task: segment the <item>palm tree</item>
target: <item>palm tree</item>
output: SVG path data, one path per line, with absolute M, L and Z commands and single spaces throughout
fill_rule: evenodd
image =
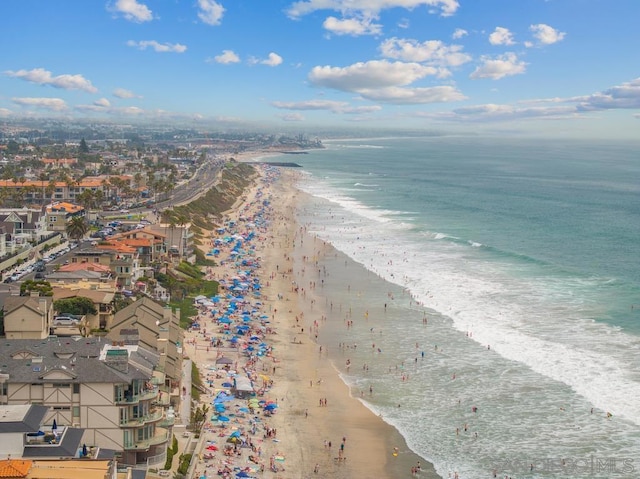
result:
M 39 181 L 41 182 L 41 186 L 42 190 L 41 195 L 43 203 L 44 203 L 45 199 L 46 189 L 46 183 L 49 178 L 49 176 L 46 172 L 42 171 L 41 171 L 38 176 Z
M 89 228 L 87 223 L 84 217 L 75 216 L 67 223 L 66 228 L 66 232 L 69 237 L 75 240 L 80 240 L 88 232 Z

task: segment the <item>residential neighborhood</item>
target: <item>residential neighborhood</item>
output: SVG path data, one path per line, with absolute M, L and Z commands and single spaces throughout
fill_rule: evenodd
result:
M 201 271 L 209 263 L 197 247 L 203 239 L 203 231 L 215 224 L 217 211 L 205 197 L 206 213 L 191 214 L 182 209 L 213 189 L 237 153 L 270 144 L 278 151 L 293 147 L 287 140 L 266 136 L 215 139 L 188 132 L 131 131 L 128 139 L 96 139 L 105 134 L 104 129 L 85 129 L 82 137 L 61 141 L 43 131 L 4 128 L 0 137 L 0 296 L 2 317 L 0 333 L 6 341 L 0 353 L 0 406 L 21 425 L 18 429 L 0 421 L 0 434 L 18 434 L 8 455 L 24 467 L 37 468 L 53 457 L 71 460 L 95 459 L 104 478 L 128 467 L 130 471 L 161 470 L 175 441 L 174 426 L 176 416 L 190 417 L 191 400 L 184 401 L 183 329 L 189 320 L 189 292 L 199 292 Z M 221 211 L 238 199 L 216 193 Z

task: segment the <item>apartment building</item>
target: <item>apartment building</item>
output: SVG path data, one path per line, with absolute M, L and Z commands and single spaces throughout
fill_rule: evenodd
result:
M 39 339 L 6 340 L 0 350 L 0 405 L 39 405 L 48 407 L 47 422 L 51 424 L 55 421 L 58 427 L 83 428 L 82 441 L 85 445 L 117 451 L 120 463 L 134 465 L 164 455 L 172 437 L 173 418 L 167 415 L 160 399 L 159 385 L 164 383 L 164 373 L 157 368 L 160 355 L 139 345 L 135 337 L 130 335 L 126 341 L 114 342 L 99 338 L 64 338 L 50 337 Z

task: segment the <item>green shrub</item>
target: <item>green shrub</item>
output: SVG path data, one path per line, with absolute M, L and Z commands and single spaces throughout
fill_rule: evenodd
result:
M 180 464 L 178 468 L 178 473 L 186 475 L 187 472 L 189 467 L 192 456 L 192 454 L 182 454 L 180 457 Z
M 172 466 L 172 462 L 173 460 L 174 454 L 173 450 L 168 448 L 167 451 L 167 455 L 165 464 L 163 468 L 163 469 L 168 470 L 170 470 Z

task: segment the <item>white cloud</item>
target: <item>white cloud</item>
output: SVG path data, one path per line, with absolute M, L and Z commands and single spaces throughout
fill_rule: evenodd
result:
M 381 52 L 385 57 L 412 62 L 426 62 L 434 65 L 445 66 L 458 66 L 470 61 L 471 56 L 461 52 L 463 46 L 455 45 L 447 45 L 438 40 L 432 40 L 419 43 L 415 40 L 409 39 L 405 39 L 391 38 L 383 42 L 379 47 Z
M 406 85 L 424 77 L 437 74 L 438 70 L 432 67 L 415 63 L 393 62 L 383 60 L 379 61 L 359 62 L 346 67 L 315 66 L 308 76 L 312 84 L 344 91 L 359 92 L 365 89 L 372 89 Z
M 524 73 L 526 69 L 526 63 L 522 61 L 518 60 L 517 56 L 513 53 L 506 53 L 495 58 L 489 57 L 481 57 L 482 64 L 470 75 L 470 79 L 482 79 L 487 78 L 497 80 L 505 77 Z
M 176 43 L 177 44 L 172 44 L 168 43 L 162 44 L 154 40 L 149 40 L 141 41 L 137 42 L 130 39 L 127 43 L 128 46 L 137 48 L 141 50 L 145 50 L 149 47 L 153 48 L 157 52 L 169 52 L 182 53 L 186 51 L 187 47 L 184 45 Z
M 329 100 L 307 100 L 309 101 L 295 102 L 283 102 L 275 101 L 270 104 L 278 109 L 299 110 L 323 110 L 336 111 L 348 106 L 349 103 Z
M 405 18 L 403 18 L 398 22 L 397 26 L 402 29 L 406 29 L 410 27 L 410 23 L 409 19 Z
M 544 24 L 537 24 L 529 26 L 530 31 L 533 32 L 533 36 L 537 39 L 540 44 L 547 45 L 553 44 L 558 42 L 564 39 L 566 33 L 560 32 L 548 25 Z
M 323 23 L 324 28 L 334 34 L 339 35 L 361 36 L 362 35 L 379 35 L 382 31 L 382 25 L 373 23 L 374 18 L 355 18 L 357 17 L 339 19 L 330 15 Z
M 10 110 L 5 108 L 0 108 L 0 117 L 7 117 L 12 115 L 14 113 Z
M 275 101 L 270 104 L 276 108 L 301 111 L 320 110 L 343 114 L 358 114 L 375 112 L 383 109 L 378 105 L 373 105 L 353 107 L 346 102 L 327 100 L 308 100 L 310 101 L 294 102 L 281 102 Z
M 435 119 L 451 121 L 472 122 L 485 122 L 489 121 L 500 122 L 541 119 L 546 120 L 580 120 L 588 118 L 587 113 L 610 110 L 631 109 L 635 110 L 640 108 L 640 77 L 633 80 L 590 95 L 566 98 L 557 98 L 531 99 L 519 102 L 515 105 L 505 104 L 482 104 L 459 108 L 446 112 L 424 113 L 419 116 Z M 640 114 L 633 114 L 633 116 L 640 119 Z
M 115 116 L 139 116 L 150 113 L 138 107 L 133 106 L 121 107 L 117 107 L 100 105 L 95 102 L 90 105 L 77 105 L 74 107 L 76 111 L 99 113 Z
M 344 108 L 339 112 L 350 115 L 376 112 L 382 110 L 382 107 L 378 105 L 371 105 L 367 106 L 360 106 L 354 107 L 350 106 Z
M 468 35 L 468 33 L 466 30 L 459 28 L 457 28 L 452 35 L 452 39 L 459 39 L 463 37 Z
M 434 86 L 436 87 L 410 88 L 391 87 L 376 89 L 361 90 L 360 95 L 369 100 L 402 105 L 407 104 L 424 104 L 446 102 L 460 101 L 467 98 L 461 92 L 454 87 L 450 86 Z
M 284 121 L 293 122 L 297 122 L 304 121 L 305 119 L 303 115 L 299 113 L 287 113 L 289 114 L 278 115 L 279 118 Z
M 113 11 L 117 13 L 123 14 L 124 18 L 130 21 L 138 22 L 139 23 L 153 20 L 153 15 L 151 10 L 146 5 L 139 3 L 135 0 L 117 0 L 115 4 L 111 9 Z
M 51 72 L 41 68 L 29 70 L 5 71 L 5 75 L 10 77 L 22 79 L 34 83 L 53 86 L 53 87 L 68 90 L 79 90 L 91 93 L 95 93 L 99 90 L 93 86 L 91 82 L 79 74 L 73 75 L 65 74 L 56 76 L 52 76 Z
M 515 43 L 513 39 L 513 35 L 507 28 L 501 27 L 496 27 L 493 33 L 489 34 L 489 42 L 493 45 L 512 45 Z
M 124 99 L 135 98 L 142 98 L 129 90 L 121 88 L 116 88 L 118 89 L 114 90 L 113 95 L 118 98 Z
M 12 101 L 16 104 L 23 106 L 29 107 L 33 107 L 57 112 L 67 110 L 67 106 L 64 100 L 57 98 L 44 98 L 24 97 L 22 98 L 12 98 Z
M 223 50 L 223 53 L 214 57 L 213 59 L 207 59 L 207 62 L 214 62 L 222 64 L 227 64 L 236 63 L 240 62 L 240 59 L 236 53 L 231 50 Z
M 107 108 L 111 106 L 111 105 L 108 99 L 104 98 L 102 98 L 93 102 L 94 105 L 100 107 Z
M 452 15 L 457 11 L 459 4 L 457 0 L 306 0 L 302 0 L 293 3 L 286 12 L 291 18 L 297 18 L 314 12 L 320 10 L 331 10 L 341 12 L 372 14 L 376 14 L 381 11 L 386 9 L 401 8 L 412 10 L 421 6 L 425 6 L 429 7 L 429 13 L 439 13 L 443 16 L 448 16 Z
M 576 97 L 567 100 L 578 104 L 578 108 L 582 111 L 604 110 L 615 109 L 636 109 L 640 108 L 640 77 L 631 81 L 588 96 Z
M 575 108 L 568 106 L 534 107 L 516 107 L 512 105 L 501 104 L 486 104 L 467 107 L 453 110 L 453 119 L 468 121 L 512 121 L 522 119 L 546 118 L 551 119 L 568 118 L 575 115 Z
M 269 53 L 268 58 L 261 61 L 260 62 L 261 64 L 269 66 L 276 66 L 280 65 L 283 61 L 282 57 L 277 54 L 273 52 Z
M 198 18 L 204 23 L 210 25 L 220 25 L 225 9 L 222 5 L 218 3 L 214 0 L 198 0 L 198 6 L 200 10 L 198 13 Z

